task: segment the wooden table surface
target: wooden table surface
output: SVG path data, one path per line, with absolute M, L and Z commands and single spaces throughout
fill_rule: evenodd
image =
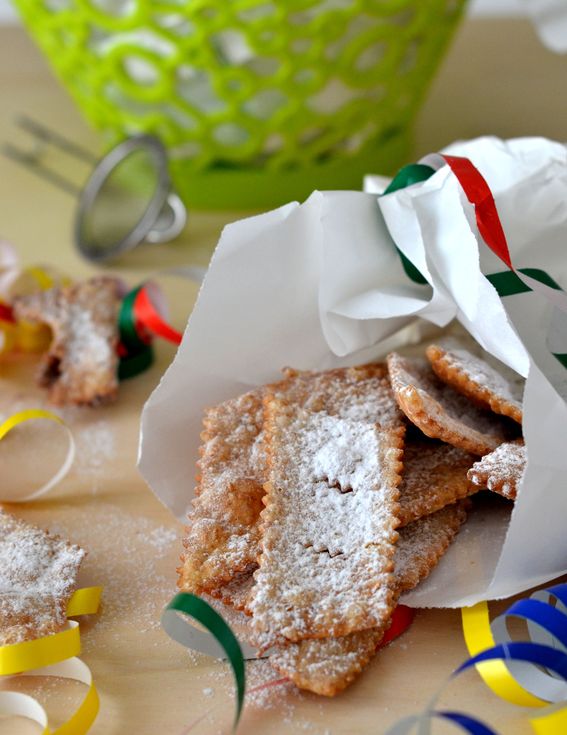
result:
M 180 735 L 205 712 L 209 714 L 191 729 L 195 734 L 229 732 L 233 709 L 232 680 L 226 665 L 203 656 L 190 654 L 169 640 L 159 627 L 160 611 L 175 590 L 175 569 L 180 549 L 181 526 L 154 497 L 135 469 L 140 409 L 175 353 L 170 345 L 159 343 L 156 364 L 143 375 L 122 384 L 118 404 L 103 409 L 63 411 L 77 438 L 78 456 L 72 472 L 57 489 L 41 501 L 10 507 L 17 515 L 66 535 L 89 550 L 82 581 L 104 586 L 104 601 L 100 614 L 83 624 L 84 661 L 91 667 L 101 698 L 101 711 L 92 730 L 93 735 L 156 734 Z M 563 92 L 567 60 L 543 50 L 525 21 L 477 21 L 464 23 L 418 120 L 416 154 L 432 150 L 453 139 L 487 133 L 503 135 L 542 134 L 567 140 L 567 100 Z M 278 687 L 255 694 L 245 709 L 241 733 L 380 734 L 401 716 L 417 711 L 466 656 L 457 611 L 419 611 L 412 629 L 378 656 L 357 683 L 334 701 Z M 16 244 L 24 264 L 48 262 L 77 278 L 98 272 L 73 253 L 71 234 L 74 200 L 4 158 L 0 158 L 0 235 Z M 0 29 L 0 141 L 27 142 L 12 124 L 15 113 L 25 112 L 96 151 L 97 136 L 87 129 L 64 91 L 55 82 L 41 57 L 20 29 Z M 183 264 L 206 265 L 223 225 L 239 217 L 238 213 L 193 213 L 185 233 L 173 244 L 139 250 L 115 270 L 133 285 L 160 268 Z M 482 715 L 502 733 L 520 735 L 531 732 L 524 711 L 495 698 L 472 672 L 445 689 L 442 704 Z M 51 426 L 40 433 L 24 433 L 9 457 L 0 453 L 1 484 L 44 473 L 62 449 Z M 16 359 L 0 365 L 0 416 L 20 408 L 44 403 L 44 396 L 33 384 L 34 358 Z M 19 681 L 19 686 L 45 702 L 54 726 L 68 718 L 85 690 L 78 684 L 36 679 Z M 188 282 L 168 286 L 173 306 L 173 321 L 182 326 L 196 298 L 196 286 Z M 40 732 L 34 724 L 0 720 L 0 735 L 25 735 Z M 251 686 L 275 678 L 264 661 L 249 664 Z M 86 173 L 54 156 L 50 161 L 82 181 Z

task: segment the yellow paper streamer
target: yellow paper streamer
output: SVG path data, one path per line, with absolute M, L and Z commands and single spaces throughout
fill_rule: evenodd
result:
M 19 716 L 28 718 L 38 723 L 42 728 L 42 735 L 85 735 L 92 725 L 99 711 L 99 697 L 89 668 L 79 658 L 72 658 L 55 665 L 41 669 L 28 671 L 26 675 L 37 676 L 53 676 L 73 679 L 82 682 L 88 686 L 87 694 L 78 708 L 69 720 L 54 730 L 49 729 L 47 714 L 41 705 L 32 697 L 28 695 L 14 692 L 0 692 L 0 714 L 4 716 Z
M 3 240 L 0 244 L 0 303 L 4 303 L 1 299 L 11 302 L 16 295 L 24 295 L 39 290 L 48 290 L 56 286 L 67 286 L 72 283 L 71 279 L 49 266 L 32 266 L 20 268 L 18 256 L 14 248 Z M 14 323 L 0 319 L 0 355 L 15 351 L 36 353 L 45 351 L 48 347 L 52 338 L 51 330 L 45 325 L 22 321 Z
M 32 640 L 6 645 L 0 647 L 0 676 L 7 676 L 51 665 L 80 654 L 81 648 L 80 641 L 79 624 L 74 621 L 69 621 L 65 629 L 60 632 Z
M 99 706 L 98 694 L 93 682 L 91 673 L 87 666 L 76 657 L 80 652 L 80 643 L 79 624 L 71 620 L 66 629 L 58 633 L 33 640 L 0 647 L 0 676 L 7 676 L 24 673 L 28 675 L 55 676 L 76 679 L 90 687 L 81 705 L 69 720 L 54 731 L 49 730 L 46 712 L 33 697 L 15 692 L 0 692 L 0 714 L 26 717 L 33 720 L 42 726 L 44 735 L 83 735 L 88 732 L 98 712 Z M 67 617 L 96 613 L 100 603 L 101 587 L 80 588 L 72 595 L 67 606 Z
M 15 342 L 15 349 L 23 352 L 34 353 L 39 353 L 47 351 L 52 340 L 52 333 L 50 328 L 43 324 L 37 324 L 25 321 L 20 321 L 16 323 Z
M 567 732 L 567 707 L 564 702 L 550 707 L 548 702 L 533 695 L 516 682 L 503 661 L 494 660 L 480 663 L 476 665 L 476 669 L 487 686 L 499 697 L 514 704 L 526 707 L 547 708 L 542 714 L 530 718 L 530 723 L 536 735 L 559 735 Z M 462 622 L 465 641 L 471 657 L 496 645 L 490 625 L 488 604 L 484 601 L 472 607 L 462 608 Z
M 48 420 L 53 421 L 60 425 L 67 434 L 69 442 L 67 454 L 60 468 L 49 480 L 37 489 L 30 493 L 22 495 L 16 490 L 3 488 L 0 499 L 6 502 L 20 502 L 35 499 L 47 492 L 60 482 L 66 475 L 72 466 L 75 455 L 75 442 L 71 431 L 59 416 L 49 411 L 42 409 L 27 409 L 14 414 L 0 424 L 0 441 L 17 426 L 29 420 Z
M 75 591 L 68 603 L 66 612 L 67 618 L 72 617 L 90 614 L 95 614 L 99 610 L 102 588 L 94 585 L 93 587 L 81 588 Z
M 567 733 L 567 707 L 563 704 L 548 708 L 547 713 L 531 718 L 530 723 L 534 731 L 538 735 L 558 735 Z
M 16 351 L 32 353 L 36 353 L 43 352 L 47 350 L 52 339 L 52 332 L 46 325 L 33 323 L 25 321 L 11 322 L 0 318 L 0 355 Z
M 488 687 L 498 696 L 514 704 L 527 707 L 541 707 L 550 704 L 531 694 L 516 682 L 503 662 L 496 660 L 477 664 L 476 669 Z M 470 655 L 474 656 L 483 651 L 496 645 L 490 626 L 489 612 L 487 603 L 483 601 L 472 607 L 462 608 L 462 622 L 465 641 Z
M 63 631 L 36 639 L 9 645 L 0 646 L 0 676 L 11 675 L 51 665 L 75 656 L 79 655 L 81 650 L 79 624 L 71 620 Z M 67 617 L 97 613 L 100 601 L 101 593 L 101 587 L 91 587 L 78 589 L 70 599 L 67 606 Z
M 45 269 L 39 266 L 30 266 L 23 270 L 23 275 L 29 275 L 34 280 L 35 280 L 40 290 L 50 290 L 54 285 L 54 279 Z
M 18 331 L 15 324 L 11 322 L 0 320 L 0 355 L 12 352 L 15 348 L 17 343 Z

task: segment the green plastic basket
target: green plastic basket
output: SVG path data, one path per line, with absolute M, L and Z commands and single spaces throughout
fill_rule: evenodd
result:
M 313 189 L 360 188 L 362 175 L 367 172 L 391 173 L 410 156 L 410 125 L 460 16 L 466 0 L 168 0 L 14 0 L 26 25 L 88 120 L 113 144 L 130 134 L 151 133 L 160 137 L 168 149 L 175 187 L 191 207 L 264 207 L 307 196 Z

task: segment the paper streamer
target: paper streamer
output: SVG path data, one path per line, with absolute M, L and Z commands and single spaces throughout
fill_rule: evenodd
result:
M 67 617 L 73 617 L 94 614 L 98 612 L 100 604 L 102 592 L 102 588 L 98 586 L 91 586 L 93 587 L 80 588 L 75 591 L 68 602 L 66 613 Z
M 246 687 L 245 658 L 257 659 L 255 650 L 247 644 L 240 644 L 238 640 L 228 625 L 218 613 L 200 597 L 186 593 L 179 593 L 164 610 L 161 623 L 165 631 L 171 638 L 185 647 L 221 659 L 228 659 L 233 671 L 237 695 L 236 714 L 233 726 L 233 732 L 237 728 L 243 706 Z M 415 614 L 413 609 L 399 604 L 394 611 L 391 624 L 379 647 L 384 647 L 407 630 L 413 621 Z M 252 690 L 256 691 L 266 686 L 272 686 L 282 683 L 286 683 L 289 679 L 283 678 Z M 194 627 L 188 618 L 192 618 L 205 627 L 208 633 Z M 184 613 L 182 617 L 177 613 Z
M 20 267 L 17 252 L 11 244 L 5 241 L 0 241 L 0 355 L 15 351 L 36 353 L 46 350 L 51 340 L 51 331 L 47 326 L 40 324 L 34 324 L 15 320 L 9 302 L 16 296 L 38 290 L 46 290 L 56 285 L 67 285 L 71 280 L 49 266 L 33 266 L 25 268 Z
M 185 616 L 192 618 L 207 629 L 213 637 L 207 636 L 208 642 L 209 654 L 221 658 L 227 658 L 233 671 L 236 687 L 236 711 L 233 726 L 233 732 L 237 728 L 243 708 L 246 685 L 246 679 L 244 657 L 240 644 L 231 629 L 221 616 L 200 597 L 187 593 L 179 593 L 169 602 L 162 615 L 161 624 L 165 631 L 171 638 L 187 648 L 204 651 L 202 647 L 206 640 L 198 635 L 201 632 L 185 621 Z
M 88 732 L 97 715 L 99 708 L 99 700 L 90 670 L 84 663 L 76 657 L 80 652 L 80 639 L 78 622 L 70 621 L 66 629 L 58 633 L 29 641 L 0 647 L 0 676 L 7 677 L 24 674 L 31 676 L 55 676 L 77 680 L 87 685 L 88 691 L 81 704 L 69 720 L 55 730 L 49 730 L 47 714 L 41 705 L 31 696 L 15 692 L 5 691 L 0 692 L 0 715 L 25 717 L 38 723 L 42 728 L 42 735 L 83 735 Z M 67 606 L 67 617 L 96 613 L 99 607 L 101 594 L 101 587 L 80 588 L 72 595 Z
M 7 676 L 55 664 L 80 654 L 81 648 L 79 626 L 76 621 L 69 621 L 65 629 L 59 632 L 39 638 L 9 645 L 0 646 L 0 676 Z M 99 607 L 101 594 L 101 587 L 80 588 L 75 592 L 69 601 L 66 613 L 68 618 L 83 615 L 96 613 Z
M 529 719 L 536 735 L 556 735 L 567 732 L 567 583 L 533 593 L 530 598 L 515 603 L 503 614 L 490 623 L 487 603 L 483 602 L 461 611 L 465 641 L 471 657 L 454 672 L 449 681 L 474 666 L 483 680 L 497 696 L 520 706 L 542 708 L 542 713 Z M 461 713 L 436 710 L 436 704 L 447 681 L 430 701 L 423 713 L 405 718 L 388 730 L 387 735 L 404 735 L 416 730 L 420 735 L 429 735 L 432 719 L 439 718 L 449 720 L 466 732 L 476 735 L 495 735 L 495 731 L 474 717 Z M 531 640 L 518 642 L 511 639 L 508 629 L 509 618 L 525 620 Z
M 12 352 L 42 352 L 48 349 L 52 336 L 51 331 L 46 325 L 16 321 L 9 303 L 14 296 L 71 284 L 71 280 L 49 266 L 20 267 L 15 247 L 5 241 L 0 241 L 0 355 Z M 168 324 L 166 302 L 159 287 L 154 281 L 148 281 L 126 294 L 121 305 L 119 316 L 120 345 L 118 350 L 120 358 L 119 369 L 119 379 L 125 379 L 137 375 L 150 367 L 154 358 L 151 342 L 155 336 L 179 345 L 183 335 Z M 203 275 L 196 268 L 180 268 L 163 272 L 199 281 Z
M 5 691 L 0 692 L 0 715 L 25 717 L 34 721 L 42 727 L 42 735 L 85 735 L 91 727 L 99 711 L 99 696 L 93 681 L 91 672 L 87 665 L 78 658 L 72 658 L 49 667 L 30 670 L 25 673 L 30 676 L 53 676 L 73 679 L 81 682 L 88 687 L 87 693 L 80 705 L 69 720 L 55 730 L 51 730 L 48 726 L 48 717 L 43 707 L 30 695 L 15 692 Z
M 402 605 L 398 605 L 393 612 L 391 624 L 380 644 L 380 647 L 384 647 L 404 633 L 411 625 L 415 616 L 415 609 Z
M 446 162 L 458 180 L 469 202 L 473 205 L 479 233 L 486 244 L 502 261 L 511 270 L 501 273 L 490 274 L 486 276 L 497 290 L 500 296 L 505 296 L 534 290 L 563 311 L 567 313 L 567 295 L 548 273 L 540 269 L 516 269 L 512 262 L 507 242 L 490 187 L 480 172 L 468 158 L 437 154 L 433 154 L 424 158 L 421 163 L 404 166 L 396 175 L 384 192 L 385 195 L 427 179 L 435 173 L 436 169 L 432 164 L 439 165 Z M 416 283 L 425 284 L 426 280 L 413 264 L 409 261 L 399 250 L 406 275 Z
M 120 308 L 119 316 L 120 348 L 119 379 L 126 379 L 137 375 L 145 370 L 152 364 L 154 356 L 151 344 L 153 337 L 159 337 L 176 345 L 180 345 L 182 334 L 170 326 L 166 321 L 167 311 L 165 300 L 158 285 L 152 281 L 148 281 L 129 292 L 125 297 Z
M 24 494 L 16 489 L 12 488 L 2 488 L 0 500 L 7 502 L 21 502 L 35 499 L 45 494 L 61 481 L 68 473 L 73 463 L 76 449 L 74 438 L 71 431 L 59 416 L 49 411 L 41 409 L 28 409 L 14 414 L 0 424 L 0 442 L 4 438 L 19 425 L 30 420 L 48 420 L 57 423 L 68 436 L 68 448 L 66 456 L 62 464 L 55 474 L 46 482 L 37 489 L 29 493 Z
M 165 320 L 166 312 L 166 305 L 159 287 L 153 281 L 147 281 L 138 291 L 134 303 L 134 313 L 138 324 L 152 335 L 159 337 L 176 345 L 180 344 L 182 340 L 182 334 L 178 331 L 172 328 Z
M 406 187 L 426 180 L 435 173 L 435 169 L 427 165 L 421 163 L 405 165 L 396 175 L 384 191 L 383 196 Z M 396 247 L 406 274 L 413 282 L 420 284 L 427 284 L 427 280 L 401 250 Z

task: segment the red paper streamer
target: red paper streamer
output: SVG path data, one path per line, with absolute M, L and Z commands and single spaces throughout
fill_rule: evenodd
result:
M 15 323 L 15 319 L 14 317 L 12 308 L 6 304 L 0 303 L 0 321 L 4 321 L 12 323 Z
M 392 618 L 392 623 L 381 642 L 379 648 L 387 645 L 405 632 L 411 625 L 414 619 L 415 614 L 415 610 L 404 605 L 398 605 L 395 609 Z
M 146 288 L 142 287 L 139 291 L 135 299 L 133 307 L 137 331 L 140 332 L 140 328 L 175 344 L 178 345 L 182 342 L 182 334 L 170 326 L 160 315 L 151 300 Z

